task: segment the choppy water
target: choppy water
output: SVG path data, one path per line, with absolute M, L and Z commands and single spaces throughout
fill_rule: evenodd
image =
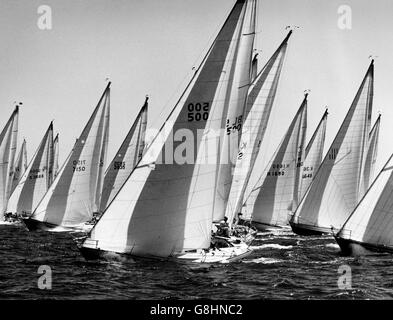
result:
M 19 226 L 0 225 L 0 299 L 40 299 L 44 298 L 61 299 L 191 299 L 199 298 L 218 299 L 393 299 L 393 256 L 389 254 L 357 258 L 340 256 L 340 250 L 332 237 L 314 237 L 306 238 L 295 235 L 288 231 L 259 234 L 258 239 L 251 245 L 255 250 L 252 255 L 240 262 L 223 265 L 186 265 L 169 262 L 139 262 L 123 261 L 87 263 L 77 249 L 71 235 L 62 233 L 30 232 Z M 52 290 L 38 290 L 37 281 L 40 276 L 37 272 L 40 265 L 49 265 L 52 270 Z M 340 275 L 338 271 L 341 265 L 350 265 L 352 276 L 352 289 L 340 290 L 337 283 Z

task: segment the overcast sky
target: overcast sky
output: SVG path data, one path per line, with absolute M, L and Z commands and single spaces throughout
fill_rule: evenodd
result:
M 108 77 L 112 80 L 110 138 L 108 161 L 110 161 L 130 127 L 144 100 L 146 94 L 150 95 L 149 126 L 159 127 L 192 74 L 192 67 L 196 66 L 208 48 L 235 2 L 234 0 L 96 0 L 92 1 L 60 0 L 0 0 L 0 38 L 1 42 L 0 65 L 0 126 L 3 127 L 13 109 L 13 101 L 23 101 L 20 117 L 19 138 L 27 138 L 28 158 L 34 153 L 50 121 L 54 118 L 54 130 L 60 133 L 60 161 L 64 160 L 88 119 L 106 85 L 104 78 Z M 377 55 L 375 66 L 375 87 L 373 123 L 379 110 L 382 114 L 378 166 L 378 170 L 393 151 L 392 134 L 393 102 L 393 61 L 392 22 L 393 0 L 368 0 L 260 0 L 258 8 L 258 20 L 256 46 L 260 53 L 260 68 L 265 63 L 287 33 L 285 25 L 299 25 L 291 40 L 271 121 L 275 122 L 274 131 L 267 133 L 271 143 L 269 154 L 276 148 L 301 102 L 304 89 L 310 89 L 308 116 L 308 139 L 328 105 L 329 113 L 325 151 L 334 137 L 352 101 L 370 62 L 369 54 Z M 42 30 L 36 25 L 40 15 L 37 10 L 40 5 L 48 5 L 52 10 L 52 30 Z M 352 28 L 343 30 L 337 25 L 340 17 L 338 10 L 341 5 L 349 5 L 352 10 Z

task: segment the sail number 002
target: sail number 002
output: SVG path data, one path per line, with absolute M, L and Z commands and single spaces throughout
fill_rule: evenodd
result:
M 209 104 L 210 103 L 207 102 L 203 103 L 189 103 L 187 109 L 188 107 L 188 122 L 199 121 L 204 120 L 205 122 L 208 118 L 209 114 Z

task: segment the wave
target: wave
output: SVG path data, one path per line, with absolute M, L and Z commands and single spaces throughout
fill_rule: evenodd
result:
M 289 250 L 293 248 L 293 246 L 291 245 L 286 246 L 278 244 L 262 244 L 264 245 L 256 246 L 251 246 L 249 247 L 253 250 L 265 249 L 268 248 L 274 249 L 285 250 Z
M 242 260 L 243 263 L 255 263 L 260 264 L 258 263 L 267 264 L 271 264 L 284 262 L 284 261 L 279 259 L 269 258 L 259 257 L 261 258 L 257 258 L 250 260 Z

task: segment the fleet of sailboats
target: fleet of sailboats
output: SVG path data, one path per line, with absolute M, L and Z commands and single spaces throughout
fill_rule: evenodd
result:
M 243 258 L 253 252 L 248 243 L 232 235 L 237 214 L 242 212 L 257 230 L 272 228 L 285 228 L 303 236 L 326 234 L 334 235 L 344 254 L 363 254 L 364 250 L 393 252 L 393 199 L 393 154 L 374 180 L 381 116 L 371 125 L 374 83 L 374 60 L 372 60 L 352 103 L 327 153 L 323 157 L 328 114 L 326 109 L 306 146 L 308 93 L 304 97 L 288 128 L 261 174 L 256 173 L 260 166 L 257 158 L 263 151 L 263 143 L 276 97 L 292 30 L 286 36 L 262 69 L 258 72 L 258 54 L 253 55 L 256 24 L 256 0 L 237 0 L 229 15 L 186 88 L 151 142 L 147 145 L 148 96 L 113 159 L 107 164 L 110 116 L 110 81 L 107 85 L 89 119 L 63 164 L 59 167 L 59 134 L 54 136 L 52 121 L 31 159 L 27 161 L 26 139 L 22 143 L 17 154 L 19 104 L 15 108 L 0 134 L 0 223 L 9 223 L 20 219 L 29 231 L 81 231 L 88 234 L 78 240 L 78 248 L 86 259 L 108 258 L 118 254 L 127 256 L 203 263 L 232 262 Z M 221 236 L 218 232 L 224 224 L 229 228 L 227 236 Z

